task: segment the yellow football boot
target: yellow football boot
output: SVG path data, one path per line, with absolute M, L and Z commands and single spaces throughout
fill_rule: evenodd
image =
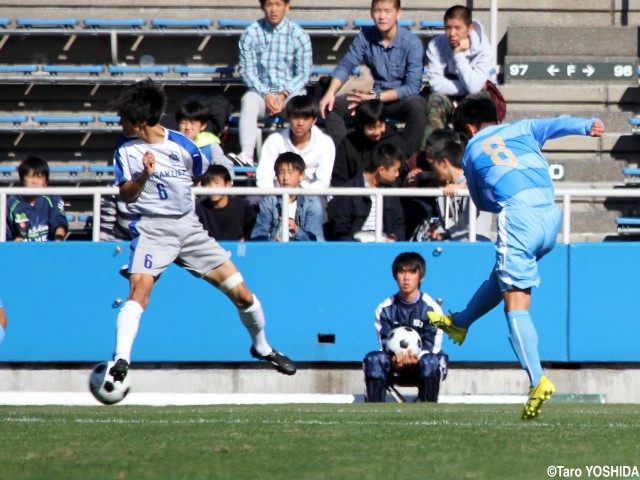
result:
M 544 401 L 550 399 L 552 395 L 556 390 L 554 385 L 546 376 L 542 376 L 537 386 L 531 388 L 529 392 L 529 398 L 524 407 L 522 418 L 524 420 L 530 420 L 536 418 L 540 411 Z
M 443 330 L 451 339 L 455 344 L 462 345 L 465 339 L 468 329 L 457 326 L 453 321 L 453 314 L 449 315 L 439 314 L 433 311 L 429 311 L 427 314 L 429 323 L 439 329 Z

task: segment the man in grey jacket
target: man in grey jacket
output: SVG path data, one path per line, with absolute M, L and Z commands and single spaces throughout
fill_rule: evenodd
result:
M 445 34 L 434 39 L 429 43 L 427 50 L 430 92 L 427 102 L 428 122 L 425 131 L 423 145 L 433 130 L 446 127 L 450 121 L 454 103 L 469 95 L 486 92 L 486 82 L 490 80 L 491 71 L 495 63 L 493 49 L 479 21 L 473 21 L 470 10 L 466 6 L 457 5 L 448 9 L 444 14 Z

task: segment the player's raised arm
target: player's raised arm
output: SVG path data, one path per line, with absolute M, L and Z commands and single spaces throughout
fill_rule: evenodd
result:
M 140 175 L 134 180 L 128 181 L 120 185 L 120 196 L 125 203 L 134 203 L 143 190 L 146 182 L 153 174 L 155 171 L 155 157 L 153 153 L 148 150 L 143 157 L 142 162 L 143 160 L 144 169 Z

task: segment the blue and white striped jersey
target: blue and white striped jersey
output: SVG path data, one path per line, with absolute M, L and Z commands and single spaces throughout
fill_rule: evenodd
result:
M 114 158 L 116 181 L 118 186 L 127 181 L 135 180 L 145 170 L 141 159 L 147 151 L 151 151 L 155 156 L 155 172 L 147 181 L 142 192 L 135 202 L 126 205 L 131 212 L 143 215 L 158 215 L 162 216 L 183 215 L 194 210 L 194 201 L 192 195 L 193 176 L 198 176 L 202 175 L 207 163 L 203 161 L 201 152 L 193 142 L 183 135 L 175 131 L 165 129 L 165 137 L 163 142 L 155 144 L 148 144 L 137 138 L 129 138 L 122 135 L 118 140 Z
M 471 196 L 478 209 L 496 213 L 507 207 L 531 207 L 555 205 L 554 188 L 548 171 L 549 165 L 542 155 L 541 148 L 547 140 L 569 135 L 589 135 L 591 127 L 596 119 L 588 119 L 564 117 L 550 119 L 530 119 L 518 121 L 511 124 L 501 124 L 484 128 L 471 138 L 467 146 L 463 160 L 463 168 Z

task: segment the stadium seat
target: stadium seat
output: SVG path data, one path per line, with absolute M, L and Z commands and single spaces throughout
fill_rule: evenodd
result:
M 111 176 L 109 175 L 113 175 L 115 170 L 114 166 L 102 166 L 90 165 L 88 168 L 88 172 L 93 173 L 95 173 L 97 178 L 101 179 L 106 175 Z
M 83 21 L 85 26 L 94 29 L 124 29 L 122 28 L 138 31 L 147 24 L 146 20 L 142 18 L 116 19 L 108 19 L 88 18 Z
M 56 123 L 69 124 L 76 123 L 80 125 L 86 126 L 87 124 L 95 121 L 95 116 L 87 115 L 34 115 L 30 118 L 35 122 L 38 123 L 42 126 L 47 126 L 51 123 Z
M 211 19 L 176 20 L 172 19 L 160 19 L 156 18 L 151 20 L 151 26 L 162 31 L 168 29 L 193 29 L 205 31 L 214 24 Z
M 101 73 L 105 70 L 104 66 L 100 65 L 42 65 L 42 71 L 48 73 L 54 76 L 61 73 L 82 73 L 92 75 L 96 75 Z
M 309 30 L 310 35 L 323 33 L 332 34 L 341 31 L 344 27 L 348 26 L 348 21 L 343 19 L 325 20 L 306 20 L 294 19 L 293 21 L 305 30 Z
M 115 76 L 121 76 L 125 74 L 153 74 L 159 77 L 166 73 L 170 72 L 170 66 L 130 66 L 108 65 L 108 72 Z
M 14 173 L 17 173 L 18 167 L 15 165 L 9 165 L 7 166 L 0 166 L 0 173 L 4 175 L 3 176 L 7 177 Z
M 632 134 L 636 134 L 640 133 L 640 117 L 632 117 L 629 119 L 629 123 L 631 127 Z
M 36 65 L 2 65 L 0 68 L 0 73 L 21 73 L 29 75 L 32 73 L 37 72 L 40 68 Z
M 242 20 L 222 18 L 218 20 L 218 26 L 230 32 L 238 32 L 238 31 L 242 32 L 250 25 L 255 21 L 253 20 Z
M 619 235 L 636 235 L 640 234 L 640 217 L 617 217 L 616 222 Z
M 20 126 L 21 123 L 29 121 L 28 120 L 28 116 L 26 115 L 0 115 L 0 123 L 11 123 L 15 126 Z
M 235 66 L 191 66 L 177 65 L 172 68 L 173 72 L 180 75 L 185 81 L 193 81 L 194 76 L 205 76 L 201 79 L 208 81 L 221 82 L 226 84 L 233 83 L 241 84 L 243 80 L 238 76 L 234 76 L 235 70 Z
M 76 221 L 76 216 L 71 214 L 66 214 L 66 218 L 68 223 L 71 223 Z
M 0 18 L 0 27 L 4 27 L 2 28 L 9 26 L 11 23 L 11 19 L 7 18 Z
M 422 20 L 420 23 L 420 29 L 431 35 L 438 35 L 444 33 L 444 20 Z
M 624 180 L 626 185 L 640 186 L 640 168 L 635 168 L 627 167 L 622 169 Z
M 34 28 L 53 28 L 65 30 L 71 29 L 78 25 L 78 20 L 74 18 L 55 18 L 47 19 L 25 18 L 16 18 L 16 26 L 27 29 Z

